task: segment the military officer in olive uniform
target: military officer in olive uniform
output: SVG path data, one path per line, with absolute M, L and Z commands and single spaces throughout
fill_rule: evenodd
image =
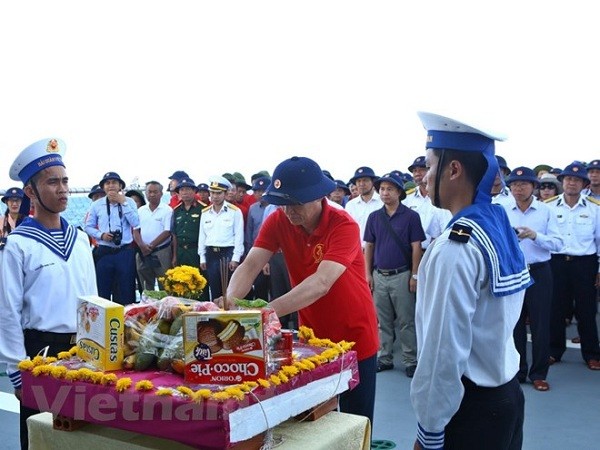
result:
M 198 189 L 193 180 L 189 178 L 183 178 L 174 189 L 181 201 L 173 210 L 171 230 L 172 236 L 173 254 L 172 267 L 179 265 L 187 265 L 200 268 L 200 260 L 198 252 L 198 238 L 200 222 L 202 211 L 207 205 L 197 199 L 196 196 Z M 202 301 L 209 301 L 209 290 L 205 289 L 200 299 Z

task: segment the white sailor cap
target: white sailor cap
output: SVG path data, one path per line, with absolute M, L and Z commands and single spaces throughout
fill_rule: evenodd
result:
M 495 154 L 495 141 L 503 141 L 507 138 L 502 134 L 471 126 L 454 119 L 427 112 L 418 112 L 418 116 L 427 132 L 426 148 L 442 150 L 453 150 L 482 153 L 488 163 L 488 167 L 480 183 L 476 189 L 475 203 L 482 202 L 489 203 L 491 199 L 491 189 L 495 178 L 499 171 L 499 166 Z
M 62 156 L 66 150 L 66 145 L 62 140 L 55 138 L 50 138 L 35 142 L 20 152 L 10 168 L 9 174 L 10 178 L 17 181 L 22 181 L 24 185 L 37 173 L 49 167 L 56 166 L 65 166 L 62 160 Z

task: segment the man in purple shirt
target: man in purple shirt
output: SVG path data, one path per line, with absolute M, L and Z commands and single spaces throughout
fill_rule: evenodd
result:
M 417 351 L 416 333 L 414 324 L 417 277 L 417 271 L 422 255 L 421 244 L 426 238 L 418 213 L 401 204 L 406 195 L 402 180 L 397 173 L 389 173 L 374 182 L 384 206 L 368 216 L 363 239 L 365 243 L 366 276 L 373 293 L 378 317 L 381 347 L 378 362 L 378 372 L 393 369 L 393 344 L 397 335 L 401 344 L 402 358 L 407 377 L 413 378 L 417 363 L 416 355 Z M 398 330 L 393 326 L 398 318 Z

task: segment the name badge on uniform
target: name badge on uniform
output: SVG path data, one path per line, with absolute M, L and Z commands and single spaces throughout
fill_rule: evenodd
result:
M 192 214 L 191 217 L 193 218 L 197 218 L 201 216 L 198 214 Z
M 580 218 L 584 218 L 586 219 L 590 217 L 586 214 L 582 214 L 581 213 Z

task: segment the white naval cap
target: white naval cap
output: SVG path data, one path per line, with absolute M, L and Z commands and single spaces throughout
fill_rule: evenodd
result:
M 62 140 L 55 138 L 50 138 L 35 142 L 22 150 L 15 160 L 10 168 L 9 173 L 10 178 L 17 181 L 22 181 L 24 185 L 37 173 L 49 167 L 56 166 L 65 166 L 62 160 L 62 156 L 66 150 L 66 145 Z
M 504 141 L 508 138 L 503 134 L 480 128 L 476 128 L 454 119 L 428 112 L 417 112 L 418 115 L 424 127 L 427 131 L 437 131 L 459 133 L 470 133 L 483 136 L 495 141 Z M 460 149 L 464 150 L 468 151 L 468 149 Z
M 225 177 L 219 176 L 214 176 L 209 178 L 209 191 L 226 191 L 232 187 L 232 185 Z

